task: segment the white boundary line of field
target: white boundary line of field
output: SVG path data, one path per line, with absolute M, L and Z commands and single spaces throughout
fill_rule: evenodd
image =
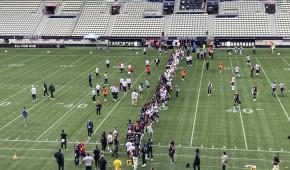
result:
M 111 110 L 99 125 L 94 131 L 91 136 L 93 136 L 95 133 L 102 125 L 111 114 L 119 104 L 122 100 L 127 94 L 126 92 L 122 97 Z M 146 71 L 145 69 L 135 81 L 132 85 L 132 88 L 135 84 Z M 155 58 L 150 62 L 150 65 L 154 62 Z M 87 142 L 92 138 L 88 138 L 86 142 Z
M 253 152 L 270 153 L 277 153 L 277 152 L 281 153 L 290 154 L 290 151 L 286 151 L 281 148 L 281 150 L 264 150 L 258 149 L 260 150 L 255 150 L 247 149 L 249 150 L 244 149 L 240 149 L 236 148 L 235 149 L 227 148 L 220 148 L 204 147 L 200 147 L 194 146 L 190 147 L 184 146 L 175 146 L 176 148 L 187 149 L 197 149 L 197 148 L 201 150 L 213 150 L 230 151 L 236 151 Z M 26 140 L 22 140 L 20 139 L 16 140 L 4 139 L 0 139 L 0 141 L 5 142 L 10 142 L 8 143 L 15 142 L 20 142 L 37 143 L 49 143 L 60 144 L 60 141 L 50 141 L 48 140 L 44 141 Z M 161 148 L 168 148 L 168 145 L 153 145 L 154 147 Z M 96 142 L 97 143 L 84 142 L 85 144 L 90 145 L 99 145 L 102 143 Z M 73 142 L 67 141 L 68 144 L 75 144 L 78 142 Z M 123 146 L 125 144 L 120 144 L 120 146 Z
M 22 64 L 30 61 L 40 57 L 41 56 L 38 56 L 33 58 L 23 61 L 25 62 L 18 63 L 21 64 Z M 15 68 L 11 66 L 11 67 L 6 68 L 2 70 L 0 70 L 0 73 L 4 71 L 8 70 L 12 68 Z
M 35 141 L 37 141 L 51 129 L 60 121 L 68 114 L 76 107 L 91 94 L 91 90 L 87 95 L 84 96 L 86 97 L 84 97 L 74 106 L 62 116 L 55 122 L 46 130 L 37 138 L 36 139 Z M 115 72 L 119 70 L 119 68 L 117 68 L 113 73 L 112 72 L 108 78 L 114 74 Z M 95 64 L 94 66 L 90 68 L 90 69 L 83 73 L 82 74 L 86 73 L 93 68 L 97 66 Z M 124 63 L 126 63 L 132 59 L 132 57 L 131 57 Z M 104 58 L 103 62 L 105 60 Z
M 88 70 L 87 70 L 81 74 L 73 79 L 63 86 L 57 90 L 56 91 L 56 92 L 60 90 L 65 87 L 73 81 L 75 80 L 84 74 L 88 72 Z M 0 131 L 9 125 L 22 116 L 22 114 L 20 114 L 20 115 L 8 123 L 4 126 L 0 128 Z M 45 99 L 36 104 L 29 109 L 27 110 L 29 111 L 31 110 L 38 105 L 47 99 L 46 97 Z M 97 65 L 102 64 L 100 63 L 104 62 L 105 59 L 104 59 L 97 64 Z M 89 69 L 91 69 L 96 66 L 94 64 L 94 66 Z
M 30 70 L 18 75 L 19 76 L 16 76 L 0 84 L 0 86 L 14 79 L 24 75 L 39 68 L 43 67 L 43 66 L 53 62 L 63 57 L 59 57 L 55 59 L 46 63 L 39 66 Z
M 248 148 L 246 136 L 244 126 L 244 124 L 241 111 L 240 107 L 239 106 L 239 111 L 241 122 L 242 128 L 244 139 L 245 147 L 247 151 L 248 149 Z M 232 62 L 231 58 L 230 56 L 230 60 L 232 71 L 232 75 L 236 76 L 234 74 Z M 236 86 L 236 81 L 235 83 L 235 88 Z M 236 89 L 237 91 L 237 88 Z
M 36 84 L 53 75 L 67 68 L 65 67 L 64 67 L 59 70 L 45 77 L 34 83 L 35 84 Z M 13 95 L 10 96 L 4 100 L 0 102 L 1 103 L 2 103 L 15 96 L 27 89 L 31 87 L 30 85 L 29 87 L 22 89 L 24 90 L 19 91 Z M 84 57 L 70 64 L 73 64 L 87 57 L 87 56 Z
M 190 147 L 192 146 L 193 139 L 195 128 L 197 114 L 199 103 L 200 94 L 203 77 L 204 71 L 204 64 L 205 66 L 204 62 L 202 62 L 203 68 L 202 66 L 202 71 L 200 81 L 198 94 L 197 99 L 195 111 L 194 121 L 193 123 L 192 132 L 191 136 Z
M 33 151 L 47 151 L 56 152 L 56 150 L 54 149 L 43 149 L 27 148 L 10 148 L 0 147 L 0 150 L 16 150 Z M 267 161 L 272 162 L 272 160 L 264 159 L 260 159 L 244 158 L 240 158 L 230 157 L 229 160 L 241 160 L 258 161 Z M 173 156 L 182 157 L 187 157 L 194 158 L 194 155 L 186 155 L 180 154 L 176 154 Z M 213 156 L 200 156 L 203 158 L 217 159 L 221 159 L 221 157 Z M 158 156 L 168 156 L 168 154 L 156 153 L 153 155 Z M 74 152 L 74 150 L 72 149 L 68 150 L 64 150 L 63 152 Z M 87 152 L 93 152 L 93 150 L 87 150 Z M 118 152 L 124 154 L 128 152 L 126 152 Z M 287 160 L 283 160 L 283 162 L 288 162 Z M 51 159 L 55 159 L 53 158 L 48 158 Z M 22 157 L 17 157 L 20 158 Z M 72 160 L 74 160 L 73 158 Z
M 287 112 L 284 107 L 280 100 L 279 96 L 277 94 L 276 97 L 280 104 L 289 122 L 290 122 L 290 119 Z M 258 59 L 257 57 L 256 59 L 264 73 L 266 78 L 268 81 L 271 86 L 271 82 L 268 77 L 266 73 Z

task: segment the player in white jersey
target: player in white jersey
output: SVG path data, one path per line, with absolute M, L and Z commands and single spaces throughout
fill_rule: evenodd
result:
M 133 81 L 129 78 L 126 79 L 128 86 L 128 91 L 130 91 L 132 82 Z
M 257 77 L 260 72 L 260 68 L 259 64 L 256 64 L 255 68 L 256 70 L 256 76 L 257 74 Z
M 99 93 L 101 88 L 99 84 L 97 82 L 96 88 L 97 92 L 97 96 L 101 96 L 100 95 Z
M 105 61 L 107 69 L 109 69 L 110 65 L 109 64 L 109 59 L 105 59 L 107 60 Z
M 239 73 L 239 69 L 240 69 L 237 65 L 235 68 L 235 77 L 237 74 L 240 78 L 241 77 Z
M 121 76 L 119 83 L 120 83 L 120 85 L 119 89 L 122 89 L 122 85 L 123 85 L 124 80 Z
M 95 70 L 96 76 L 96 77 L 100 77 L 99 74 L 99 69 L 100 68 L 96 67 L 96 72 Z
M 112 152 L 111 147 L 113 144 L 113 137 L 112 132 L 109 132 L 109 134 L 107 138 L 108 144 L 108 149 L 111 153 Z
M 277 89 L 277 85 L 274 81 L 272 85 L 271 83 L 272 93 L 273 96 L 275 96 L 276 92 L 275 94 L 276 87 Z
M 126 94 L 127 93 L 127 89 L 126 89 L 128 84 L 126 80 L 124 80 L 122 86 L 123 86 L 123 90 Z
M 146 65 L 147 66 L 151 65 L 150 64 L 149 60 L 147 60 L 145 61 Z
M 141 98 L 143 98 L 143 83 L 140 83 L 139 88 L 140 99 Z
M 148 79 L 145 81 L 145 83 L 147 90 L 148 94 L 150 91 L 150 83 Z
M 247 64 L 247 65 L 251 65 L 250 62 L 250 57 L 251 56 L 247 55 L 247 60 L 246 58 Z
M 158 50 L 159 55 L 161 55 L 162 50 L 160 46 Z
M 235 77 L 236 76 L 232 75 L 232 79 L 230 83 L 230 84 L 232 88 L 232 90 L 235 90 Z
M 33 102 L 37 101 L 36 96 L 36 89 L 33 84 L 32 87 L 31 92 L 33 101 L 31 102 Z

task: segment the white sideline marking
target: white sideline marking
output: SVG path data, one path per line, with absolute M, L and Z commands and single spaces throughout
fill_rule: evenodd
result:
M 246 150 L 248 150 L 247 142 L 246 137 L 244 126 L 242 115 L 240 107 L 239 106 L 239 110 L 241 122 L 243 133 L 245 145 Z M 234 75 L 233 67 L 231 58 L 230 56 L 230 60 L 232 71 L 232 75 Z M 235 82 L 235 86 L 236 88 L 236 84 Z M 237 91 L 237 88 L 236 89 Z
M 201 76 L 199 88 L 197 99 L 196 107 L 195 112 L 194 120 L 192 129 L 192 133 L 191 138 L 190 147 L 192 147 L 193 138 L 195 129 L 196 120 L 198 108 L 199 102 L 200 93 L 201 87 L 203 77 L 204 69 L 204 65 L 206 64 L 202 63 L 203 64 Z
M 21 63 L 20 64 L 28 62 L 36 58 L 39 58 L 41 56 L 36 56 L 38 57 L 35 57 L 31 59 L 29 59 Z M 2 72 L 9 69 L 13 68 L 15 67 L 10 66 L 12 67 L 9 67 L 0 71 L 1 72 Z
M 22 114 L 20 114 L 20 115 L 8 123 L 2 127 L 1 126 L 0 131 L 9 125 L 22 116 Z M 59 89 L 57 90 L 56 91 L 56 92 L 60 90 L 65 87 L 73 81 L 79 77 L 83 74 L 87 72 L 85 72 L 83 73 L 72 80 Z M 29 109 L 27 110 L 29 111 L 33 109 L 35 107 L 40 104 L 48 98 L 45 98 L 45 99 L 34 105 Z M 12 97 L 13 97 L 18 94 L 24 90 L 26 90 L 24 89 L 21 91 L 20 91 L 14 95 L 10 96 L 10 97 L 4 100 L 3 101 L 3 102 L 7 100 Z M 48 76 L 47 77 L 48 77 L 55 74 L 60 71 L 63 69 L 61 69 L 56 72 Z M 44 79 L 46 78 L 46 77 L 42 79 L 37 82 L 39 82 Z M 87 57 L 84 57 L 81 59 L 85 58 Z M 105 60 L 104 58 L 103 62 Z M 79 61 L 78 59 L 77 61 Z M 99 62 L 98 64 L 100 64 Z
M 202 149 L 207 150 L 220 150 L 237 151 L 254 152 L 270 153 L 281 152 L 280 150 L 278 151 L 260 150 L 258 147 L 258 150 L 254 150 L 238 149 L 233 149 L 215 148 L 209 148 L 205 147 Z M 57 142 L 58 138 L 56 141 L 44 141 L 26 140 L 12 140 L 0 139 L 0 141 L 7 142 L 21 142 L 38 143 L 59 143 Z M 179 148 L 190 149 L 195 149 L 200 147 L 195 147 L 177 146 L 175 146 Z M 159 145 L 152 145 L 155 147 L 168 148 L 168 145 L 160 145 L 160 143 L 157 144 Z M 90 145 L 95 145 L 96 143 L 85 142 L 85 144 Z M 283 153 L 290 154 L 290 151 L 283 151 Z M 75 142 L 68 142 L 70 141 L 66 142 L 70 144 L 75 144 Z M 102 143 L 98 143 L 96 144 L 100 144 Z M 124 145 L 122 144 L 121 144 L 119 145 Z M 7 149 L 12 149 L 10 148 L 9 148 Z
M 280 100 L 279 96 L 277 95 L 275 95 L 275 96 L 279 102 L 288 120 L 290 123 L 290 119 L 287 112 L 286 111 L 283 105 Z M 268 81 L 271 86 L 271 83 L 265 71 L 259 61 L 257 57 L 256 59 L 259 64 L 265 75 L 267 80 L 268 80 Z
M 92 136 L 93 136 L 106 120 L 111 114 L 123 99 L 128 93 L 125 93 L 122 97 L 111 110 L 99 125 L 94 131 L 91 135 Z M 141 77 L 146 71 L 145 69 L 140 75 L 131 86 L 133 87 L 134 86 L 137 81 L 138 83 L 138 81 Z M 149 63 L 151 64 L 153 63 L 155 59 L 154 59 Z M 87 142 L 92 138 L 88 138 L 86 142 Z M 128 62 L 132 57 L 127 61 Z M 118 68 L 116 71 L 119 70 Z M 89 95 L 91 93 L 90 91 Z
M 61 120 L 68 114 L 76 107 L 92 93 L 90 91 L 86 96 L 82 98 L 79 102 L 68 111 L 54 123 L 46 130 L 34 141 L 37 141 L 52 128 Z M 75 79 L 82 75 L 86 73 L 93 68 L 97 66 L 95 65 L 88 70 L 82 73 L 82 74 L 75 78 Z M 119 70 L 120 69 L 115 69 L 117 70 L 113 72 L 109 77 L 115 73 L 115 72 Z M 104 63 L 102 62 L 106 59 L 103 60 L 96 65 L 99 65 L 100 63 Z M 127 63 L 132 57 L 126 61 Z M 69 84 L 68 82 L 67 84 Z

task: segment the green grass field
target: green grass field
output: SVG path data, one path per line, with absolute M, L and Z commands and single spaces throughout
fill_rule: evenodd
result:
M 65 159 L 65 169 L 85 169 L 84 164 L 79 167 L 74 166 L 73 144 L 77 142 L 86 142 L 86 150 L 91 154 L 103 131 L 113 131 L 116 125 L 119 130 L 119 141 L 123 144 L 126 136 L 128 120 L 136 121 L 142 105 L 149 101 L 153 94 L 153 88 L 157 83 L 158 76 L 165 71 L 165 65 L 169 54 L 158 55 L 156 50 L 147 49 L 147 57 L 140 49 L 138 55 L 133 51 L 122 48 L 111 48 L 108 54 L 102 49 L 76 47 L 63 49 L 8 49 L 7 54 L 0 48 L 0 115 L 0 169 L 6 170 L 27 169 L 57 169 L 57 165 L 53 155 L 60 146 L 60 133 L 63 128 L 68 136 L 68 151 L 63 151 Z M 179 170 L 184 169 L 187 162 L 192 163 L 195 149 L 199 147 L 201 154 L 201 169 L 214 170 L 221 169 L 221 160 L 222 152 L 226 151 L 229 158 L 228 169 L 249 169 L 245 165 L 255 165 L 259 169 L 269 170 L 274 167 L 271 163 L 276 152 L 280 153 L 281 164 L 280 169 L 286 169 L 290 164 L 290 146 L 287 137 L 290 133 L 290 117 L 289 93 L 286 89 L 283 97 L 272 97 L 270 83 L 284 81 L 286 86 L 290 87 L 290 64 L 289 49 L 276 49 L 282 55 L 270 54 L 268 49 L 257 49 L 257 54 L 253 56 L 250 49 L 245 49 L 242 56 L 228 53 L 222 50 L 215 50 L 215 59 L 209 59 L 211 69 L 207 73 L 203 61 L 194 58 L 192 67 L 187 67 L 183 59 L 178 67 L 186 69 L 186 76 L 185 81 L 181 81 L 181 68 L 177 72 L 173 84 L 180 86 L 180 98 L 176 100 L 173 92 L 168 103 L 168 109 L 159 111 L 160 118 L 154 129 L 154 162 L 148 162 L 145 169 L 166 170 Z M 146 58 L 151 62 L 151 94 L 144 93 L 144 99 L 138 99 L 138 106 L 132 106 L 130 93 L 125 94 L 121 91 L 117 102 L 112 101 L 112 96 L 108 92 L 108 100 L 104 103 L 102 95 L 99 99 L 103 105 L 101 118 L 97 118 L 87 78 L 89 73 L 93 74 L 93 86 L 97 83 L 103 84 L 103 75 L 106 70 L 109 74 L 109 84 L 119 84 L 120 76 L 129 77 L 127 73 L 120 74 L 117 66 L 119 61 L 125 63 L 126 73 L 128 64 L 132 63 L 134 67 L 134 75 L 132 79 L 133 89 L 137 89 L 140 82 L 144 83 L 147 77 L 145 67 Z M 236 78 L 236 87 L 240 95 L 242 103 L 240 109 L 233 109 L 233 96 L 235 92 L 231 90 L 230 81 L 236 64 L 241 68 L 240 73 L 243 78 Z M 43 97 L 42 83 L 54 83 L 56 90 L 54 101 Z M 251 56 L 251 64 L 259 63 L 262 68 L 259 76 L 250 77 L 250 66 L 246 66 L 246 56 L 249 52 Z M 170 159 L 168 155 L 168 144 L 169 140 L 174 140 L 176 145 L 175 165 L 170 165 Z M 91 139 L 87 138 L 86 124 L 89 119 L 93 121 L 95 132 Z M 23 117 L 21 113 L 24 106 L 29 110 L 28 126 L 23 126 Z M 134 169 L 125 165 L 126 155 L 124 147 L 121 145 L 119 150 L 124 169 Z M 38 102 L 32 102 L 30 91 L 32 85 L 36 86 Z M 253 85 L 257 85 L 260 90 L 255 103 L 252 96 L 251 90 Z M 213 84 L 212 96 L 207 96 L 207 86 L 209 79 Z M 100 68 L 101 78 L 95 78 L 94 73 L 96 65 Z M 157 55 L 161 61 L 161 66 L 157 69 L 153 61 Z M 111 68 L 107 70 L 104 63 L 109 57 Z M 111 155 L 104 156 L 111 165 L 114 159 Z M 218 64 L 221 60 L 223 64 L 222 74 L 219 73 Z M 20 158 L 16 161 L 11 161 L 14 154 Z M 139 157 L 139 170 L 143 162 Z M 280 94 L 279 87 L 276 92 Z

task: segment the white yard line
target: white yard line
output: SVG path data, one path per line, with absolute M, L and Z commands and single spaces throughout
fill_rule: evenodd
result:
M 43 78 L 38 81 L 33 83 L 33 84 L 37 84 L 37 83 L 41 82 L 47 78 L 50 77 L 55 74 L 67 68 L 65 67 L 64 67 L 59 70 Z M 30 85 L 29 87 L 25 88 L 18 92 L 13 95 L 10 96 L 4 100 L 0 102 L 1 103 L 2 103 L 15 96 L 27 89 L 32 87 Z M 71 65 L 87 57 L 88 56 L 84 57 L 70 64 Z
M 283 57 L 282 59 L 288 64 L 286 65 L 290 66 L 290 65 Z
M 119 104 L 122 100 L 127 94 L 126 92 L 118 102 L 107 115 L 99 125 L 94 131 L 92 135 L 91 135 L 92 137 L 95 133 L 102 125 L 105 121 L 111 114 Z M 135 81 L 132 85 L 132 88 L 135 84 L 146 71 L 145 69 Z M 155 59 L 154 59 L 150 62 L 150 66 L 154 61 Z M 87 142 L 92 138 L 88 138 L 86 142 Z
M 247 151 L 248 149 L 248 148 L 246 136 L 244 126 L 244 124 L 241 111 L 240 107 L 239 106 L 239 111 L 241 122 L 243 132 L 245 147 Z M 230 56 L 230 60 L 232 71 L 232 75 L 234 75 L 233 67 L 231 58 Z M 236 86 L 236 81 L 235 83 L 235 88 Z
M 196 120 L 199 103 L 200 93 L 203 77 L 204 71 L 204 64 L 205 66 L 204 62 L 202 62 L 203 68 L 202 66 L 202 71 L 200 81 L 199 89 L 197 99 L 195 113 L 193 125 L 192 130 L 191 140 L 190 143 L 190 147 L 192 147 L 192 144 L 194 135 Z
M 51 61 L 41 65 L 30 70 L 18 75 L 19 76 L 16 76 L 0 84 L 0 86 L 6 83 L 12 81 L 10 80 L 14 80 L 14 79 L 27 74 L 28 73 L 33 71 L 44 66 L 57 60 L 63 57 L 59 57 Z
M 94 65 L 93 67 L 92 67 L 88 70 L 84 72 L 70 81 L 66 84 L 57 90 L 55 91 L 57 92 L 59 91 L 68 85 L 73 81 L 80 77 L 81 76 L 86 73 L 91 69 L 95 67 Z M 20 115 L 8 123 L 2 127 L 1 126 L 0 131 L 2 130 L 9 125 L 22 116 L 22 114 L 20 114 Z M 32 110 L 32 109 L 40 104 L 48 98 L 45 98 L 45 99 L 32 106 L 29 110 L 28 108 L 28 111 Z M 98 65 L 104 62 L 105 60 L 105 59 L 103 60 L 96 65 Z
M 85 96 L 75 105 L 61 117 L 46 130 L 37 138 L 36 139 L 35 141 L 37 141 L 51 129 L 60 121 L 68 114 L 76 107 L 92 93 L 90 92 Z M 81 74 L 81 75 L 88 72 L 90 70 L 95 67 L 97 66 L 94 66 L 85 72 Z M 110 75 L 109 77 L 115 73 L 115 72 L 119 70 L 119 68 L 117 69 L 111 74 Z M 132 57 L 126 61 L 127 63 Z M 100 63 L 98 63 L 98 64 L 102 63 L 100 61 Z M 102 64 L 103 62 L 104 61 L 103 59 Z
M 1 62 L 3 62 L 14 58 L 18 56 L 12 56 L 14 57 L 10 57 L 6 59 L 0 61 Z M 4 55 L 3 54 L 3 56 L 4 56 Z
M 30 61 L 40 57 L 41 56 L 39 56 L 32 58 L 24 61 L 24 62 L 19 63 L 17 64 L 22 64 Z M 0 71 L 1 72 L 8 70 L 15 67 L 12 66 L 5 69 L 1 70 Z
M 275 95 L 281 106 L 289 122 L 290 122 L 290 119 L 287 112 L 284 107 L 280 100 L 280 99 L 278 95 Z M 265 75 L 267 80 L 268 80 L 268 81 L 271 86 L 271 82 L 268 77 L 266 73 L 258 59 L 257 57 L 256 59 L 259 64 L 261 68 L 262 71 L 263 69 L 264 75 Z

